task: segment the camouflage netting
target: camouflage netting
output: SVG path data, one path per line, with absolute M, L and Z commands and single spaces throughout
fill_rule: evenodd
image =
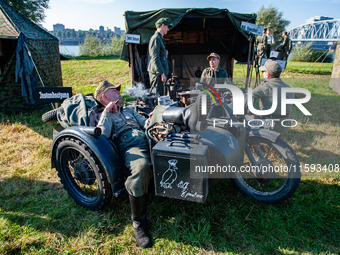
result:
M 35 104 L 31 105 L 26 104 L 26 98 L 22 96 L 21 81 L 15 82 L 16 47 L 20 33 L 21 33 L 27 38 L 27 46 L 31 52 L 34 63 L 36 66 L 43 82 L 43 85 L 37 76 L 38 86 L 62 86 L 62 80 L 58 39 L 32 22 L 5 3 L 0 0 L 0 112 L 10 113 L 29 112 L 40 109 L 46 105 Z

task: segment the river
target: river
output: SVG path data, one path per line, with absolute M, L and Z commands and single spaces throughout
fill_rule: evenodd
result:
M 59 48 L 60 54 L 67 55 L 75 56 L 79 56 L 79 45 L 59 45 Z

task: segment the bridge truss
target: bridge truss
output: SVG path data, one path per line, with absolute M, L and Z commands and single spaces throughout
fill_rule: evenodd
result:
M 297 27 L 293 29 L 288 32 L 291 40 L 294 41 L 330 41 L 334 42 L 335 41 L 340 40 L 340 19 L 334 19 L 332 20 L 320 21 L 302 25 Z

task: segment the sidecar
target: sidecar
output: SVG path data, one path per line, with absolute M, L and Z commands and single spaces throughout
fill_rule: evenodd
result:
M 229 177 L 234 172 L 224 169 L 231 166 L 236 169 L 243 165 L 245 147 L 246 129 L 242 126 L 230 128 L 226 125 L 221 126 L 210 126 L 202 133 L 184 131 L 169 134 L 163 141 L 154 142 L 147 129 L 146 132 L 149 142 L 154 175 L 154 186 L 150 187 L 155 194 L 161 196 L 204 203 L 211 188 L 221 180 Z M 57 170 L 59 178 L 64 187 L 77 204 L 92 210 L 98 210 L 103 208 L 111 202 L 113 196 L 117 197 L 125 191 L 124 182 L 129 174 L 129 172 L 120 158 L 115 144 L 103 136 L 99 128 L 84 126 L 75 126 L 64 129 L 59 123 L 53 130 L 53 142 L 51 152 L 51 166 Z

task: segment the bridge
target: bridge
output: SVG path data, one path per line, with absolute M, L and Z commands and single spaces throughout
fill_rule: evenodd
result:
M 336 45 L 336 41 L 340 40 L 340 19 L 334 19 L 330 18 L 323 20 L 317 21 L 313 21 L 317 18 L 322 18 L 320 17 L 315 17 L 314 19 L 312 18 L 311 22 L 301 25 L 288 31 L 289 36 L 293 43 L 301 43 L 305 44 L 309 42 L 313 42 L 312 47 L 319 50 L 325 50 L 332 46 Z

